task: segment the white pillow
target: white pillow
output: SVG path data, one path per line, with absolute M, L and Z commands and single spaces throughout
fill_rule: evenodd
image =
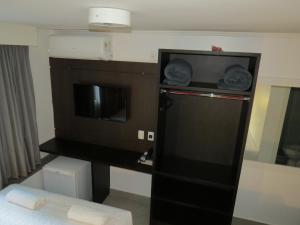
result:
M 88 207 L 76 205 L 74 205 L 69 209 L 68 214 L 68 218 L 76 221 L 88 224 L 95 225 L 105 225 L 107 221 L 108 223 L 109 217 L 109 215 L 98 210 Z
M 21 206 L 28 209 L 35 210 L 41 207 L 46 203 L 46 199 L 45 198 L 41 196 L 37 196 L 31 193 L 21 190 L 17 189 L 13 189 L 7 193 L 5 197 L 6 201 L 7 201 L 13 204 Z

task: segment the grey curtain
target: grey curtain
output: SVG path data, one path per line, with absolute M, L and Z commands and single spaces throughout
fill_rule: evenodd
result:
M 6 184 L 10 178 L 17 178 L 27 176 L 40 162 L 39 144 L 38 139 L 36 119 L 36 111 L 33 84 L 29 58 L 29 50 L 27 46 L 8 46 L 0 45 L 0 189 Z

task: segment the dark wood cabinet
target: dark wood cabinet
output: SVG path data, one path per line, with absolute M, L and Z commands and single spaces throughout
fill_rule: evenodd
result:
M 159 57 L 160 76 L 159 81 L 159 92 L 157 120 L 157 138 L 155 146 L 154 165 L 152 183 L 151 212 L 151 225 L 192 225 L 196 224 L 215 225 L 227 225 L 231 224 L 245 145 L 250 117 L 256 82 L 260 59 L 260 54 L 248 53 L 219 53 L 196 51 L 174 50 L 160 50 Z M 193 67 L 193 75 L 189 86 L 171 86 L 164 84 L 164 68 L 175 58 L 185 59 Z M 240 64 L 252 75 L 252 84 L 248 90 L 229 90 L 218 88 L 218 83 L 227 67 Z

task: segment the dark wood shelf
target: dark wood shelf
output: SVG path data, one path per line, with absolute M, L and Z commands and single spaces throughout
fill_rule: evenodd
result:
M 196 50 L 192 50 L 174 49 L 160 49 L 160 52 L 165 53 L 172 54 L 176 54 L 195 55 L 202 55 L 217 56 L 221 56 L 240 57 L 244 57 L 248 58 L 250 57 L 255 58 L 260 57 L 260 55 L 259 53 L 255 53 L 237 52 L 231 52 L 227 51 L 221 52 L 208 51 Z
M 233 185 L 228 185 L 220 183 L 208 181 L 207 180 L 191 178 L 188 178 L 182 175 L 181 176 L 172 174 L 170 173 L 162 172 L 154 170 L 153 169 L 152 173 L 158 175 L 163 176 L 169 178 L 175 179 L 179 181 L 187 182 L 197 184 L 204 185 L 204 186 L 217 188 L 225 190 L 234 190 L 235 188 L 235 186 Z
M 235 186 L 235 175 L 233 167 L 224 165 L 205 162 L 188 160 L 186 159 L 170 156 L 166 156 L 159 159 L 154 170 L 154 174 L 155 173 L 182 180 L 205 185 L 226 189 L 233 189 Z
M 174 179 L 172 177 L 168 177 L 156 174 L 153 174 L 152 181 L 153 179 L 152 196 L 164 199 L 166 200 L 178 202 L 183 204 L 205 209 L 212 211 L 221 212 L 225 214 L 232 213 L 233 210 L 232 203 L 235 193 L 235 189 L 226 189 L 205 185 L 198 183 L 187 182 L 182 180 Z
M 191 207 L 176 203 L 157 199 L 153 198 L 151 206 L 153 208 L 151 212 L 152 216 L 151 222 L 156 221 L 164 222 L 161 224 L 184 225 L 182 224 L 191 225 L 197 225 L 201 224 L 214 225 L 228 225 L 231 220 L 231 215 L 225 215 L 217 213 L 211 212 L 197 208 Z M 150 224 L 155 224 L 154 222 Z M 160 224 L 162 223 L 157 223 Z
M 151 222 L 151 224 L 160 225 L 170 225 L 172 224 L 168 223 L 157 220 L 152 219 Z
M 230 216 L 232 214 L 230 213 L 226 213 L 222 212 L 224 211 L 216 210 L 209 208 L 194 204 L 190 204 L 179 201 L 168 199 L 160 197 L 153 195 L 155 196 L 152 196 L 153 199 L 177 205 L 182 206 L 199 210 L 203 210 L 208 212 L 222 215 L 226 216 Z
M 95 162 L 99 162 L 114 166 L 137 171 L 152 174 L 152 166 L 144 165 L 137 162 L 142 153 L 140 153 L 123 149 L 119 149 L 102 146 L 73 141 L 55 138 L 54 138 L 43 144 L 39 146 L 41 151 L 56 155 L 61 155 L 74 158 Z
M 251 92 L 247 91 L 237 91 L 221 89 L 218 89 L 217 84 L 211 83 L 193 82 L 188 86 L 173 86 L 162 84 L 160 84 L 160 88 L 176 90 L 195 91 L 201 92 L 212 93 L 224 94 L 229 95 L 246 96 L 250 96 L 251 94 Z
M 159 107 L 157 122 L 155 154 L 152 182 L 151 215 L 151 225 L 180 225 L 184 224 L 193 225 L 203 224 L 212 225 L 231 225 L 241 169 L 243 154 L 252 107 L 260 59 L 260 54 L 252 53 L 220 52 L 194 51 L 190 50 L 159 49 Z M 223 79 L 228 69 L 236 65 L 243 67 L 252 76 L 252 82 L 247 91 L 237 91 L 218 88 L 218 82 Z M 191 81 L 188 86 L 176 86 L 163 84 L 172 80 L 171 74 L 165 75 L 165 70 L 169 64 L 180 59 L 186 66 L 187 73 L 181 77 Z M 194 96 L 207 96 L 216 98 L 198 98 Z M 191 67 L 193 74 L 188 74 Z

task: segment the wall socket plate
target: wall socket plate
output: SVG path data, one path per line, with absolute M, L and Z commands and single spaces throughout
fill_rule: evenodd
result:
M 153 143 L 154 139 L 154 132 L 152 131 L 148 131 L 148 136 L 147 137 L 148 141 L 152 141 Z
M 144 130 L 138 130 L 138 139 L 140 140 L 144 140 L 145 136 L 145 134 Z

